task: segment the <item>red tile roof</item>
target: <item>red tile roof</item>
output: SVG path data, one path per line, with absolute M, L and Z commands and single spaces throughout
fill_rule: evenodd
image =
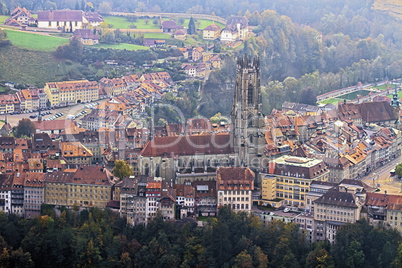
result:
M 219 134 L 215 135 L 211 134 L 211 135 L 184 136 L 172 137 L 156 137 L 151 141 L 147 143 L 147 144 L 141 153 L 142 156 L 161 156 L 166 155 L 166 158 L 170 156 L 175 155 L 214 154 L 228 154 L 233 153 L 233 148 L 230 141 L 230 134 Z
M 244 167 L 219 167 L 217 170 L 217 190 L 254 190 L 254 183 L 255 173 L 248 168 Z
M 59 119 L 61 120 L 42 121 L 34 121 L 33 123 L 36 129 L 40 129 L 41 131 L 52 130 L 61 130 L 69 128 L 74 126 L 74 121 L 70 119 Z
M 53 11 L 38 11 L 38 15 L 37 20 L 40 21 L 82 21 L 84 16 L 84 12 L 80 10 L 55 10 Z

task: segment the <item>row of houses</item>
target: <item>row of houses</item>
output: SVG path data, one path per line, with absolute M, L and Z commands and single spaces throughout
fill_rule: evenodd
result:
M 280 210 L 267 212 L 258 209 L 254 210 L 255 215 L 259 217 L 265 225 L 274 220 L 280 220 L 288 223 L 292 222 L 298 225 L 305 235 L 308 241 L 313 242 L 327 240 L 333 243 L 338 229 L 344 226 L 362 219 L 367 220 L 369 224 L 378 227 L 393 228 L 402 234 L 402 196 L 398 195 L 390 195 L 386 193 L 378 193 L 374 191 L 375 189 L 358 180 L 351 180 L 345 179 L 338 183 L 333 183 L 317 181 L 313 181 L 310 186 L 310 190 L 306 193 L 309 197 L 310 201 L 310 209 L 301 213 L 292 207 L 287 211 Z
M 101 99 L 115 96 L 131 92 L 132 97 L 129 99 L 134 99 L 145 104 L 149 104 L 160 98 L 165 93 L 171 90 L 174 84 L 170 76 L 167 72 L 156 72 L 158 73 L 145 74 L 140 76 L 136 75 L 128 75 L 121 78 L 116 78 L 112 79 L 106 78 L 102 78 L 99 82 L 93 81 L 83 80 L 56 82 L 45 83 L 44 89 L 23 89 L 14 94 L 4 95 L 0 95 L 0 114 L 28 111 L 42 110 L 48 107 L 67 106 L 82 103 L 92 102 Z
M 227 21 L 225 26 L 222 30 L 221 27 L 214 23 L 202 29 L 203 35 L 203 39 L 208 40 L 214 40 L 219 39 L 224 42 L 233 42 L 239 40 L 243 41 L 247 39 L 249 34 L 249 26 L 248 19 L 243 16 L 231 16 Z M 161 22 L 161 27 L 164 33 L 169 33 L 173 35 L 177 39 L 184 39 L 187 33 L 186 29 L 182 25 L 178 25 L 175 21 L 171 20 L 167 20 Z
M 33 111 L 46 108 L 48 99 L 46 94 L 43 89 L 23 89 L 14 94 L 4 95 L 0 95 L 0 114 L 4 114 L 9 113 L 25 111 Z
M 314 111 L 309 110 L 302 113 L 297 113 L 291 110 L 283 111 L 273 111 L 266 119 L 266 145 L 265 150 L 267 155 L 272 158 L 277 158 L 284 154 L 293 154 L 306 157 L 312 156 L 325 162 L 331 173 L 331 181 L 338 182 L 343 178 L 354 179 L 359 178 L 369 173 L 400 155 L 401 135 L 399 128 L 399 109 L 391 106 L 387 101 L 356 104 L 341 103 L 333 110 L 318 109 Z
M 252 191 L 254 187 L 254 174 L 249 168 L 219 168 L 213 180 L 207 181 L 187 181 L 183 184 L 174 184 L 159 177 L 135 176 L 126 177 L 121 180 L 117 178 L 106 168 L 102 166 L 91 166 L 82 164 L 74 168 L 70 166 L 59 169 L 44 171 L 37 168 L 36 172 L 31 170 L 23 171 L 6 171 L 0 173 L 0 210 L 9 214 L 15 214 L 29 218 L 40 215 L 41 204 L 45 204 L 57 206 L 87 208 L 91 207 L 104 208 L 108 207 L 119 212 L 121 217 L 126 218 L 128 223 L 135 225 L 140 224 L 146 224 L 160 212 L 164 220 L 173 220 L 177 218 L 193 217 L 195 215 L 216 216 L 218 206 L 229 205 L 235 211 L 251 211 L 252 203 Z M 40 162 L 41 169 L 47 163 Z

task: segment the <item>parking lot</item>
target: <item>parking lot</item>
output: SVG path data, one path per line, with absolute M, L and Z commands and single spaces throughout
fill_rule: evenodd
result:
M 94 103 L 82 104 L 78 104 L 74 106 L 65 107 L 41 111 L 42 120 L 48 120 L 65 119 L 69 116 L 75 118 L 68 118 L 73 119 L 79 122 L 82 117 L 89 113 L 93 108 L 97 106 L 99 102 L 92 102 Z M 28 118 L 34 121 L 38 119 L 39 112 L 35 112 L 15 114 L 7 114 L 7 120 L 11 126 L 17 126 L 19 121 L 24 118 Z M 6 115 L 0 115 L 0 119 L 5 119 Z

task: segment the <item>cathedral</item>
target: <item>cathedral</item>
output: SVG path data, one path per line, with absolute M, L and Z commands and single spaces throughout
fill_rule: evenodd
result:
M 156 177 L 162 177 L 177 182 L 200 180 L 212 180 L 216 178 L 216 167 L 248 167 L 257 171 L 268 166 L 268 160 L 265 156 L 264 116 L 261 109 L 260 64 L 258 58 L 251 59 L 247 57 L 237 59 L 235 92 L 233 107 L 231 113 L 231 125 L 229 133 L 214 133 L 160 137 L 155 137 L 145 145 L 138 159 L 138 170 L 140 174 Z

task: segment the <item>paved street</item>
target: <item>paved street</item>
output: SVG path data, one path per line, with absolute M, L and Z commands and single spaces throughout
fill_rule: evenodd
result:
M 396 165 L 402 162 L 402 156 L 394 160 L 373 172 L 367 176 L 363 177 L 362 181 L 363 181 L 370 186 L 373 186 L 373 181 L 375 186 L 379 184 L 380 193 L 384 193 L 386 190 L 388 194 L 402 194 L 401 189 L 402 191 L 402 185 L 401 180 L 399 180 L 397 176 L 390 176 L 390 171 L 395 168 Z

